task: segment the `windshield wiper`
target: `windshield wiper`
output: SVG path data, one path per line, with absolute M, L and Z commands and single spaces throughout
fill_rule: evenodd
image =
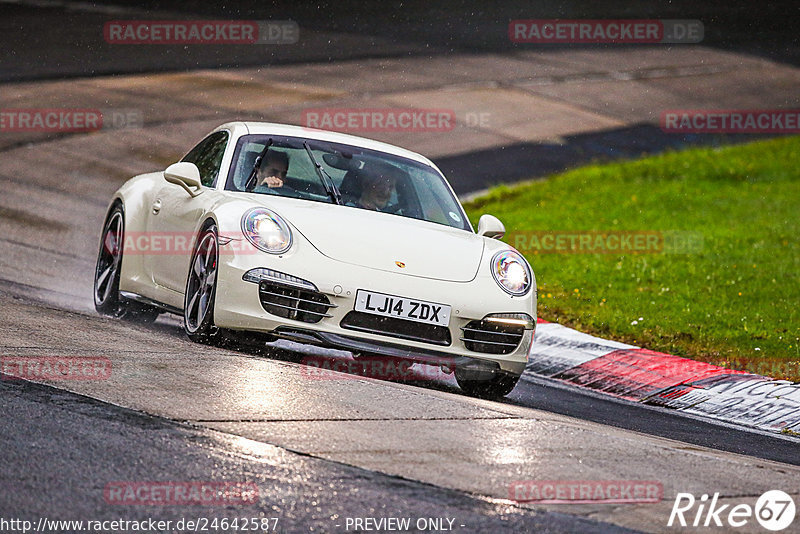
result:
M 263 159 L 266 154 L 272 143 L 272 138 L 269 139 L 261 153 L 257 157 L 254 164 L 247 181 L 245 185 L 245 191 L 251 192 L 255 189 L 257 180 L 257 172 Z
M 308 154 L 327 193 L 331 198 L 335 204 L 341 205 L 341 195 L 333 180 L 327 172 L 316 160 L 307 142 L 305 140 L 303 144 Z

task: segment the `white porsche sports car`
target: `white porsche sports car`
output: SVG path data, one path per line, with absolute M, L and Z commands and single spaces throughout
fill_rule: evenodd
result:
M 497 239 L 506 232 L 501 222 L 491 215 L 482 215 L 475 232 L 451 188 L 437 167 L 423 156 L 394 146 L 354 136 L 281 124 L 238 122 L 221 125 L 180 160 L 163 171 L 130 178 L 114 195 L 105 220 L 95 273 L 94 298 L 98 312 L 115 316 L 135 315 L 148 320 L 165 311 L 182 315 L 186 334 L 197 342 L 211 342 L 226 335 L 270 341 L 279 338 L 351 351 L 357 356 L 394 358 L 438 366 L 455 375 L 460 387 L 472 395 L 494 397 L 509 394 L 525 367 L 536 324 L 536 284 L 530 265 L 515 249 Z

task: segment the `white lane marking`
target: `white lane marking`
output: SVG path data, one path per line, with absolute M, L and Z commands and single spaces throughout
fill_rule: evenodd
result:
M 785 428 L 797 431 L 800 427 L 800 384 L 782 380 L 773 380 L 766 377 L 755 377 L 751 379 L 743 379 L 734 374 L 714 381 L 713 385 L 691 391 L 665 404 L 683 411 L 707 416 L 774 431 L 779 431 Z
M 638 347 L 589 335 L 555 323 L 542 323 L 537 326 L 528 364 L 525 372 L 548 376 L 552 376 L 566 370 L 614 351 L 622 349 L 634 349 Z

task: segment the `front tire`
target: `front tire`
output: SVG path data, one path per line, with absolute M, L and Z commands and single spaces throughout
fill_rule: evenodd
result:
M 474 372 L 466 371 L 455 368 L 455 378 L 460 388 L 469 395 L 481 398 L 490 399 L 499 399 L 504 397 L 510 393 L 519 381 L 520 375 L 503 372 L 497 372 L 490 378 L 476 378 Z
M 122 264 L 124 244 L 124 212 L 121 204 L 117 203 L 105 223 L 102 236 L 96 265 L 93 289 L 95 308 L 100 314 L 118 318 L 123 318 L 145 323 L 152 323 L 160 314 L 158 309 L 122 298 L 119 293 L 120 276 Z
M 219 252 L 219 245 L 216 227 L 212 222 L 202 231 L 192 255 L 186 287 L 184 303 L 183 323 L 186 334 L 192 341 L 209 344 L 216 340 L 219 336 L 219 330 L 214 323 L 214 310 Z

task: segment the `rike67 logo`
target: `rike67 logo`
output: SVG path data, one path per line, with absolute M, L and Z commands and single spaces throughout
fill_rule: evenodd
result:
M 754 507 L 747 503 L 731 504 L 718 504 L 719 493 L 714 493 L 709 501 L 709 495 L 703 494 L 698 500 L 690 493 L 678 493 L 674 502 L 667 526 L 694 527 L 719 527 L 738 528 L 747 525 L 753 518 L 765 529 L 772 531 L 780 531 L 785 529 L 793 523 L 796 513 L 796 509 L 794 501 L 790 495 L 780 490 L 770 490 L 761 495 L 757 500 Z

